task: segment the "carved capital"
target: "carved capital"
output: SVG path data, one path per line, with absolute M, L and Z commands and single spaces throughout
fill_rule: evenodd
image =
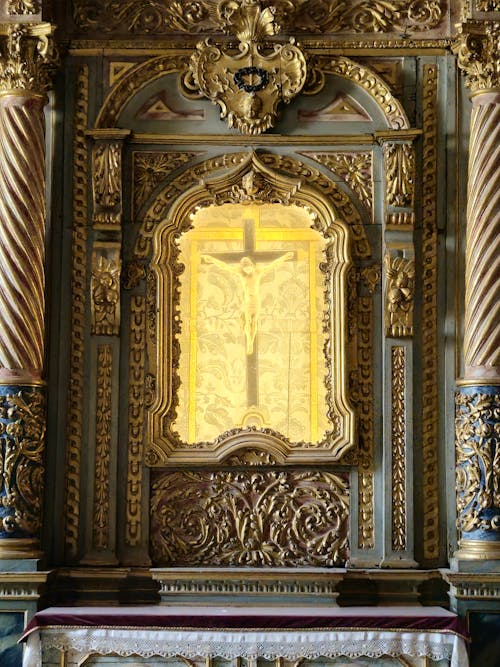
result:
M 459 67 L 467 74 L 466 83 L 467 87 L 474 93 L 491 90 L 500 87 L 500 22 L 485 22 L 481 24 L 468 23 L 463 26 L 462 31 L 452 48 L 458 59 Z
M 42 94 L 50 89 L 52 73 L 56 65 L 57 60 L 53 43 L 53 26 L 48 23 L 41 23 L 37 24 L 0 24 L 0 92 L 19 91 L 20 90 L 37 94 Z

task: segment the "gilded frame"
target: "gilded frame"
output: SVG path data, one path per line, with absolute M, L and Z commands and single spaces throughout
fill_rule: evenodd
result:
M 346 324 L 347 301 L 346 292 L 347 275 L 351 266 L 349 226 L 340 219 L 330 200 L 321 192 L 301 179 L 270 168 L 253 152 L 228 173 L 201 181 L 178 198 L 172 206 L 167 217 L 157 225 L 153 237 L 153 253 L 148 281 L 149 323 L 148 348 L 149 370 L 155 390 L 148 412 L 148 441 L 146 459 L 149 466 L 166 466 L 184 464 L 219 464 L 239 450 L 258 449 L 265 451 L 280 463 L 331 463 L 340 460 L 346 452 L 355 446 L 355 414 L 348 397 L 348 362 Z M 332 428 L 323 440 L 313 443 L 302 442 L 294 443 L 276 431 L 251 427 L 230 429 L 211 442 L 184 443 L 172 429 L 177 402 L 176 393 L 179 382 L 177 371 L 180 349 L 175 335 L 180 325 L 178 276 L 181 269 L 177 261 L 176 239 L 191 228 L 190 216 L 201 207 L 227 203 L 242 202 L 293 204 L 307 209 L 314 221 L 312 228 L 320 232 L 327 241 L 326 259 L 325 324 L 328 333 L 326 390 L 329 415 Z M 258 183 L 260 187 L 244 189 L 249 180 L 253 184 Z

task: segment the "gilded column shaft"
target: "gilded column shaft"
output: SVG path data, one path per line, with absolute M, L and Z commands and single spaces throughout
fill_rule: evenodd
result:
M 477 95 L 473 100 L 470 141 L 466 255 L 466 288 L 464 344 L 465 378 L 491 379 L 496 381 L 500 379 L 500 302 L 498 298 L 500 271 L 500 257 L 498 251 L 498 239 L 500 235 L 500 92 Z
M 52 60 L 51 41 L 52 27 L 46 23 L 30 24 L 0 24 L 0 558 L 32 558 L 38 556 L 42 513 L 46 419 L 43 379 L 45 315 L 45 279 L 44 275 L 45 247 L 45 142 L 44 107 L 49 80 L 48 66 Z
M 2 379 L 29 381 L 41 379 L 44 355 L 44 256 L 45 234 L 45 154 L 44 145 L 43 96 L 26 93 L 13 93 L 9 91 L 0 96 L 0 263 L 1 269 L 0 292 L 0 375 Z
M 464 375 L 456 395 L 457 512 L 460 537 L 458 558 L 468 560 L 500 559 L 500 303 L 498 299 L 500 276 L 500 258 L 498 254 L 498 239 L 500 235 L 500 23 L 486 22 L 482 24 L 466 24 L 454 48 L 460 65 L 467 75 L 466 85 L 472 90 L 472 107 L 469 150 L 465 285 L 464 350 Z

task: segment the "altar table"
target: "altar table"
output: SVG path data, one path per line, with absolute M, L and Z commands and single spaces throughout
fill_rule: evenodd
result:
M 47 650 L 56 649 L 61 652 L 61 664 L 70 666 L 84 664 L 87 655 L 101 656 L 178 657 L 189 660 L 218 658 L 232 660 L 243 658 L 255 665 L 259 659 L 296 661 L 302 659 L 333 658 L 339 656 L 350 658 L 391 656 L 443 660 L 452 667 L 467 667 L 468 659 L 464 634 L 457 616 L 445 609 L 433 607 L 351 607 L 347 608 L 277 607 L 241 607 L 130 606 L 126 607 L 53 607 L 37 613 L 26 629 L 22 639 L 27 643 L 22 667 L 41 667 Z

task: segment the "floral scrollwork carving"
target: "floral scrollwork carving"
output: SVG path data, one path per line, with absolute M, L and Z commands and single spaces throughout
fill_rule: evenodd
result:
M 161 472 L 155 476 L 152 486 L 151 515 L 152 556 L 155 563 L 194 566 L 202 565 L 225 566 L 333 566 L 344 562 L 347 556 L 349 499 L 346 476 L 316 471 L 303 472 L 275 470 L 253 471 L 195 472 Z
M 122 211 L 121 156 L 121 143 L 100 143 L 94 147 L 92 152 L 93 166 L 94 223 L 98 225 L 119 225 Z
M 359 33 L 422 32 L 436 28 L 442 20 L 444 3 L 436 0 L 353 0 L 348 3 L 336 1 L 309 0 L 221 0 L 174 1 L 152 0 L 146 3 L 133 0 L 107 0 L 98 4 L 82 0 L 73 0 L 73 16 L 76 24 L 81 28 L 102 30 L 108 32 L 123 32 L 164 34 L 174 32 L 196 33 L 224 31 L 243 35 L 252 29 L 252 20 L 258 11 L 263 15 L 260 28 L 261 34 L 274 34 L 278 29 L 294 26 L 296 30 L 310 33 L 355 32 Z
M 27 538 L 38 537 L 41 523 L 41 507 L 44 484 L 44 455 L 46 423 L 45 418 L 45 396 L 43 390 L 37 387 L 2 387 L 0 398 L 0 470 L 2 474 L 0 485 L 0 538 Z
M 9 14 L 14 15 L 35 15 L 41 11 L 41 4 L 40 0 L 9 0 L 7 7 Z
M 500 531 L 500 396 L 499 387 L 465 387 L 456 393 L 456 412 L 455 417 L 456 439 L 456 481 L 458 517 L 457 524 L 462 532 L 475 532 L 478 539 L 482 534 Z

